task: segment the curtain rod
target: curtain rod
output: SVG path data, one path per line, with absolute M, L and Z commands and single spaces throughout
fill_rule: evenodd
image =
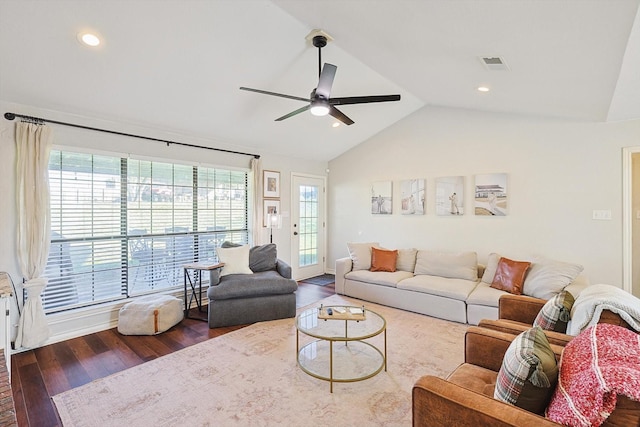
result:
M 210 147 L 173 141 L 126 133 L 105 129 L 91 127 L 87 126 L 41 118 L 8 112 L 4 114 L 5 119 L 11 121 L 15 119 L 16 117 L 34 121 L 46 122 L 61 125 L 96 131 L 118 135 L 148 140 L 158 142 L 166 143 L 168 147 L 171 144 L 188 147 L 204 149 L 228 153 L 234 154 L 251 156 L 259 160 L 260 156 L 261 155 Z

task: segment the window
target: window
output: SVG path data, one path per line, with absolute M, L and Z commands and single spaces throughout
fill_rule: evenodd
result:
M 198 261 L 216 261 L 215 248 L 225 240 L 241 243 L 248 242 L 247 172 L 52 150 L 49 164 L 49 176 L 51 192 L 51 247 L 45 275 L 50 281 L 43 295 L 43 304 L 47 313 L 148 293 L 168 290 L 184 286 L 182 264 Z

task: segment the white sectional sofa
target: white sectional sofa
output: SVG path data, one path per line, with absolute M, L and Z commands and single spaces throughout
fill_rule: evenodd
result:
M 335 290 L 339 294 L 453 321 L 477 325 L 481 319 L 498 319 L 498 299 L 507 292 L 490 287 L 501 255 L 490 253 L 486 268 L 477 262 L 477 254 L 473 252 L 447 253 L 425 250 L 407 249 L 399 250 L 396 265 L 396 271 L 370 271 L 371 246 L 377 246 L 377 243 L 349 244 L 351 256 L 336 260 L 336 270 Z M 589 282 L 582 274 L 582 266 L 537 257 L 531 264 L 524 282 L 523 294 L 539 298 L 548 299 L 565 288 L 576 297 Z

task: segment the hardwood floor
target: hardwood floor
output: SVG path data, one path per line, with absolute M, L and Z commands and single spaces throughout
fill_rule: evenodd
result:
M 61 426 L 51 396 L 181 349 L 244 327 L 240 326 L 223 328 L 209 329 L 206 322 L 189 319 L 185 319 L 170 330 L 155 336 L 124 336 L 119 334 L 115 328 L 16 354 L 12 356 L 12 386 L 18 426 L 40 427 Z M 333 284 L 321 286 L 300 282 L 296 297 L 298 308 L 307 305 L 334 294 L 336 289 Z

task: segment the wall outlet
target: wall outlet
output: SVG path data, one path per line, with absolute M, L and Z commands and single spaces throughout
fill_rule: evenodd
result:
M 597 220 L 611 220 L 612 218 L 612 214 L 611 210 L 593 210 L 593 212 L 592 219 Z

